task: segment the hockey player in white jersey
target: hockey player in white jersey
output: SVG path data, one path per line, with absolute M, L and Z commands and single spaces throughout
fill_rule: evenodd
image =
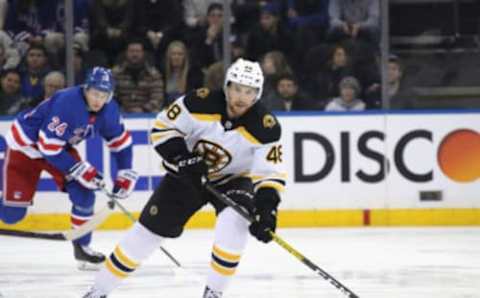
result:
M 208 203 L 214 206 L 217 216 L 210 266 L 203 298 L 220 298 L 235 272 L 247 242 L 249 232 L 260 241 L 267 242 L 272 240 L 268 230 L 275 231 L 277 218 L 277 208 L 285 182 L 282 162 L 281 129 L 277 120 L 260 102 L 264 79 L 259 63 L 239 59 L 227 69 L 223 92 L 212 93 L 207 89 L 198 89 L 179 98 L 157 116 L 151 131 L 151 140 L 155 149 L 161 157 L 168 172 L 143 209 L 139 220 L 123 238 L 106 261 L 104 267 L 96 276 L 94 284 L 84 298 L 105 297 L 119 285 L 121 281 L 137 268 L 140 263 L 159 247 L 165 238 L 175 238 L 180 236 L 187 221 L 203 206 Z M 207 177 L 210 182 L 247 210 L 256 219 L 251 225 L 231 208 L 224 205 L 202 188 L 202 177 Z

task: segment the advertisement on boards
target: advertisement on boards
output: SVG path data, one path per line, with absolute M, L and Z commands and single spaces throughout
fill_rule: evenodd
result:
M 288 175 L 288 185 L 283 196 L 282 209 L 377 209 L 400 208 L 480 208 L 480 113 L 471 113 L 363 114 L 281 114 L 278 119 L 282 123 L 284 148 L 283 157 Z M 125 203 L 132 209 L 139 211 L 164 174 L 160 159 L 149 144 L 148 133 L 154 115 L 142 117 L 128 118 L 124 121 L 132 134 L 134 145 L 134 168 L 142 175 L 136 187 L 134 198 Z M 116 171 L 107 148 L 101 139 L 95 138 L 82 143 L 78 148 L 82 155 L 86 158 L 108 177 Z M 52 208 L 63 209 L 68 208 L 68 199 L 56 191 L 54 182 L 45 174 L 39 185 L 36 200 L 42 200 L 42 204 L 36 204 L 35 210 L 52 212 Z M 0 164 L 3 164 L 5 145 L 4 136 L 12 120 L 5 119 L 0 122 Z

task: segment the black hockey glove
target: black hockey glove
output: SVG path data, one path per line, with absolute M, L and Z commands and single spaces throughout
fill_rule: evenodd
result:
M 270 231 L 275 232 L 277 220 L 277 207 L 280 201 L 280 199 L 276 190 L 268 188 L 260 188 L 255 195 L 255 201 L 254 220 L 249 227 L 250 233 L 260 241 L 267 243 L 272 240 L 272 236 L 270 235 Z
M 254 216 L 255 205 L 254 202 L 254 195 L 249 191 L 242 189 L 230 189 L 232 190 L 228 190 L 225 194 L 235 202 L 251 216 Z
M 181 157 L 176 161 L 178 168 L 178 172 L 180 177 L 184 177 L 188 178 L 197 189 L 201 190 L 203 185 L 203 179 L 207 177 L 208 173 L 208 167 L 202 157 L 194 154 L 190 152 L 189 154 Z

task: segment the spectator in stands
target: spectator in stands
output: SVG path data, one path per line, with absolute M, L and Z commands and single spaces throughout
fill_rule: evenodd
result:
M 64 89 L 66 86 L 66 80 L 65 76 L 62 72 L 58 71 L 50 71 L 45 77 L 43 81 L 44 89 L 44 93 L 43 98 L 42 100 L 50 98 L 53 94 L 59 90 Z
M 136 10 L 135 23 L 135 31 L 139 37 L 145 38 L 148 42 L 146 45 L 146 50 L 152 50 L 159 61 L 163 58 L 168 44 L 174 40 L 181 40 L 186 41 L 188 37 L 185 37 L 185 28 L 182 2 L 177 0 L 163 0 L 159 1 L 155 0 L 136 0 L 135 3 Z
M 9 35 L 4 31 L 0 31 L 0 71 L 4 69 L 16 68 L 20 62 L 20 55 L 18 51 L 15 47 Z
M 263 97 L 265 98 L 269 97 L 273 95 L 275 91 L 277 78 L 285 74 L 294 74 L 285 56 L 282 52 L 278 51 L 272 51 L 265 54 L 261 61 L 261 65 L 264 75 L 265 80 L 264 82 Z
M 41 102 L 46 99 L 50 98 L 55 92 L 66 87 L 66 80 L 65 76 L 62 72 L 58 71 L 52 71 L 48 72 L 42 80 L 42 90 L 43 88 L 42 94 L 30 101 L 24 103 L 21 109 L 28 108 L 32 108 L 36 106 Z
M 287 4 L 287 20 L 296 37 L 295 61 L 293 61 L 294 65 L 300 65 L 306 49 L 309 49 L 319 43 L 323 42 L 329 19 L 328 14 L 328 4 L 329 0 L 286 0 Z
M 20 32 L 14 31 L 16 41 L 21 49 L 26 49 L 32 42 L 44 45 L 49 55 L 50 65 L 55 66 L 62 65 L 64 60 L 65 38 L 65 8 L 64 1 L 33 1 L 17 0 L 11 2 L 9 12 L 14 14 L 18 12 L 23 15 L 13 20 L 13 26 L 19 26 L 25 28 Z M 88 0 L 74 0 L 73 14 L 74 16 L 73 24 L 74 28 L 74 41 L 82 45 L 84 51 L 88 50 L 88 28 L 89 24 L 88 19 Z M 12 21 L 8 18 L 9 27 Z
M 328 44 L 319 44 L 307 50 L 304 56 L 301 69 L 302 71 L 298 72 L 300 88 L 311 94 L 314 99 L 326 101 L 328 98 L 328 91 L 325 82 L 325 77 L 323 73 L 327 68 L 330 57 L 329 58 L 331 48 Z
M 27 100 L 29 106 L 33 106 L 36 99 L 41 98 L 44 91 L 42 83 L 44 77 L 50 70 L 49 63 L 46 50 L 43 46 L 33 44 L 28 50 L 26 54 L 25 60 L 25 64 L 21 71 L 21 86 L 22 94 Z
M 6 52 L 5 48 L 1 42 L 0 45 L 0 71 L 9 67 L 5 67 L 6 61 Z
M 245 58 L 246 56 L 246 50 L 244 45 L 243 44 L 240 39 L 236 39 L 232 42 L 231 43 L 231 61 L 235 61 L 240 58 Z
M 353 75 L 354 72 L 352 64 L 352 58 L 347 48 L 342 45 L 336 45 L 331 48 L 327 65 L 326 71 L 323 73 L 326 79 L 326 85 L 328 92 L 328 96 L 335 96 L 339 95 L 339 84 L 342 79 L 347 76 Z
M 117 57 L 126 46 L 126 42 L 132 34 L 134 22 L 135 10 L 135 0 L 119 0 L 117 1 L 105 0 L 90 1 L 90 37 L 91 41 L 90 43 L 91 49 L 99 51 L 106 59 L 108 65 L 112 65 L 116 61 Z
M 329 39 L 335 42 L 341 41 L 346 38 L 353 39 L 360 39 L 376 46 L 379 40 L 380 24 L 379 20 L 380 14 L 380 4 L 378 0 L 330 0 L 329 10 L 330 20 Z
M 404 78 L 404 72 L 402 63 L 399 57 L 395 55 L 390 55 L 388 60 L 387 85 L 387 92 L 386 97 L 389 102 L 390 109 L 407 109 L 415 107 L 413 103 L 416 96 L 411 87 Z M 382 107 L 381 87 L 379 83 L 375 88 L 371 88 L 371 90 L 365 94 L 365 99 L 366 103 L 372 102 L 376 104 L 376 107 Z
M 0 80 L 0 115 L 13 115 L 20 111 L 23 107 L 26 101 L 24 97 L 22 96 L 20 86 L 20 74 L 18 70 L 14 69 L 7 69 L 3 71 Z
M 82 51 L 88 51 L 89 47 L 89 4 L 89 0 L 74 0 L 73 5 L 73 21 L 74 35 L 73 39 L 75 43 L 81 46 Z M 59 36 L 59 37 L 56 41 L 58 44 L 58 48 L 64 48 L 65 18 L 65 13 L 58 13 L 57 22 L 56 26 Z M 58 1 L 58 7 L 57 11 L 61 12 L 65 10 L 65 1 Z
M 214 63 L 209 66 L 205 74 L 204 82 L 204 86 L 213 91 L 223 90 L 224 78 L 225 74 L 223 62 L 219 61 L 219 62 Z
M 189 90 L 202 87 L 203 85 L 203 74 L 200 69 L 190 62 L 189 53 L 184 43 L 180 41 L 173 41 L 168 47 L 164 63 L 164 67 L 163 71 L 164 75 L 165 93 L 165 106 L 170 104 L 175 99 Z
M 360 84 L 356 78 L 351 76 L 349 76 L 342 79 L 339 85 L 340 96 L 332 99 L 325 107 L 325 111 L 360 111 L 365 110 L 366 106 L 364 102 L 360 99 L 358 97 L 361 92 L 361 88 Z
M 194 28 L 199 26 L 203 26 L 207 24 L 207 10 L 209 6 L 213 3 L 221 3 L 222 0 L 183 0 L 184 10 L 184 20 L 187 26 Z
M 77 43 L 74 43 L 73 48 L 74 55 L 73 60 L 74 75 L 75 81 L 75 85 L 77 85 L 81 84 L 86 81 L 85 80 L 88 73 L 90 69 L 85 60 L 85 51 L 83 50 L 83 46 Z
M 416 96 L 412 89 L 408 84 L 404 78 L 404 72 L 402 64 L 398 56 L 394 55 L 390 55 L 388 65 L 388 76 L 387 93 L 387 97 L 390 102 L 390 107 L 395 109 L 402 108 L 414 108 L 414 101 Z
M 319 47 L 312 48 L 310 52 L 307 53 L 306 63 L 314 64 L 314 61 L 326 61 L 325 65 L 317 65 L 314 69 L 305 68 L 309 70 L 303 80 L 303 88 L 317 100 L 324 102 L 329 98 L 335 97 L 339 95 L 339 83 L 344 77 L 353 75 L 354 74 L 350 55 L 347 49 L 342 45 L 338 44 L 326 49 L 327 53 L 327 58 L 323 57 L 325 52 L 324 48 L 320 51 L 316 49 Z M 314 53 L 317 56 L 313 56 Z
M 22 57 L 32 44 L 41 45 L 45 46 L 48 52 L 53 54 L 58 52 L 57 44 L 60 38 L 56 29 L 58 6 L 58 1 L 9 0 L 4 29 L 12 35 L 17 48 Z
M 285 15 L 284 11 L 285 11 L 286 4 L 284 0 L 231 0 L 232 7 L 232 11 L 234 19 L 233 26 L 238 34 L 242 36 L 242 40 L 245 40 L 245 35 L 251 32 L 258 22 L 260 17 L 261 11 L 264 7 L 272 5 L 277 7 L 278 16 L 284 24 Z
M 381 107 L 381 101 L 373 101 L 367 100 L 366 94 L 377 88 L 381 83 L 381 72 L 380 55 L 372 47 L 365 43 L 359 43 L 357 42 L 350 47 L 353 51 L 352 55 L 354 63 L 353 67 L 355 75 L 354 76 L 359 79 L 361 85 L 363 86 L 364 94 L 363 98 L 367 106 L 367 109 L 377 109 Z
M 199 67 L 206 69 L 211 64 L 223 59 L 223 39 L 222 35 L 223 27 L 223 5 L 219 3 L 213 3 L 208 6 L 207 15 L 207 23 L 205 26 L 199 27 L 195 35 L 195 41 L 192 48 L 194 60 L 198 62 Z M 236 38 L 233 35 L 232 38 Z
M 314 102 L 310 100 L 308 96 L 300 92 L 296 78 L 290 74 L 286 74 L 279 76 L 276 82 L 276 88 L 275 93 L 271 96 L 263 99 L 263 103 L 270 109 L 274 111 L 308 110 L 320 109 L 320 107 L 315 106 Z
M 288 58 L 292 58 L 294 47 L 294 36 L 280 21 L 279 10 L 279 6 L 274 3 L 265 4 L 261 9 L 260 18 L 255 27 L 249 32 L 247 40 L 247 57 L 252 60 L 258 60 L 267 52 L 275 50 L 282 51 Z
M 117 83 L 116 92 L 116 98 L 123 112 L 147 113 L 158 112 L 163 104 L 164 98 L 164 88 L 162 77 L 159 71 L 152 65 L 145 60 L 145 50 L 143 40 L 132 39 L 128 43 L 125 55 L 125 60 L 121 62 L 113 68 L 112 73 Z

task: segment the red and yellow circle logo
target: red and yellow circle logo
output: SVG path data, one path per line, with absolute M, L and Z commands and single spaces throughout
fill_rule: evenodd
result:
M 440 144 L 437 155 L 439 165 L 444 174 L 451 179 L 458 182 L 472 182 L 480 178 L 480 134 L 472 130 L 466 129 L 454 131 L 447 135 Z

